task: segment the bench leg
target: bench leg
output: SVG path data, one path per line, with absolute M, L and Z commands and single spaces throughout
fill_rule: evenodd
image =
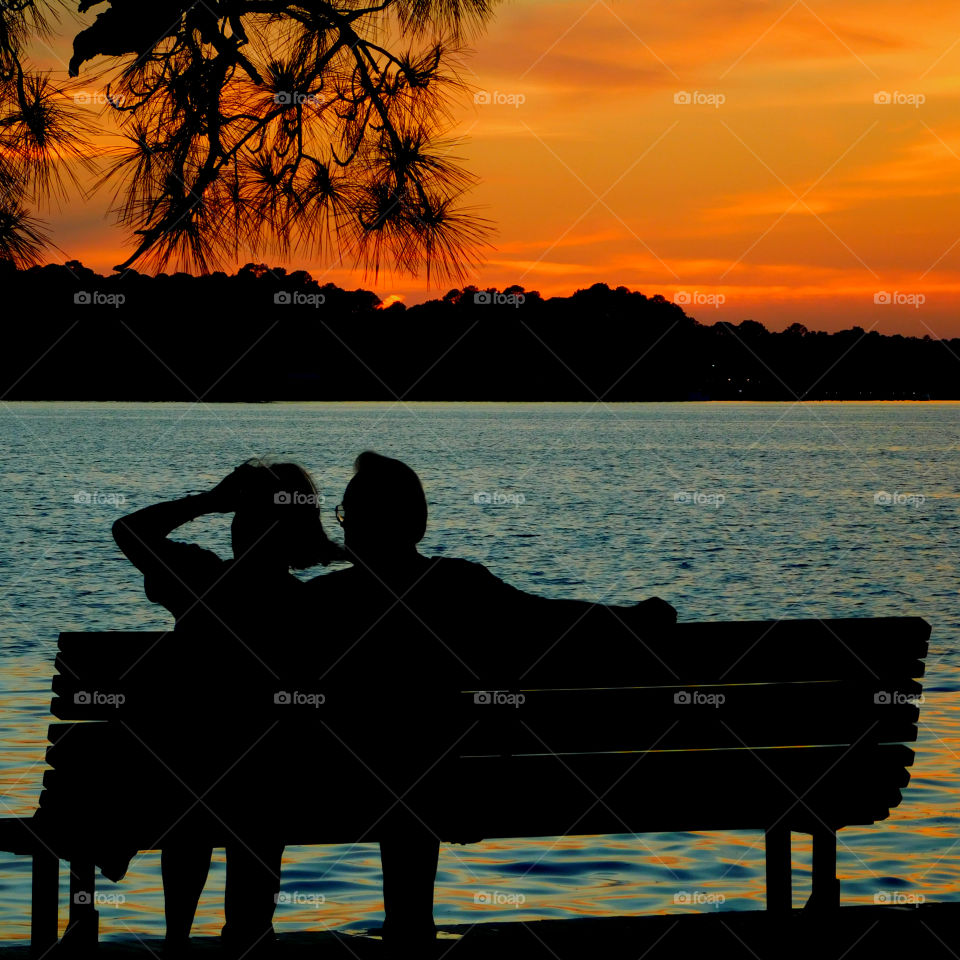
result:
M 70 865 L 70 891 L 69 922 L 63 938 L 62 947 L 83 953 L 96 948 L 98 941 L 98 929 L 99 915 L 96 909 L 95 894 L 95 865 L 89 861 L 73 861 Z
M 766 902 L 768 911 L 787 912 L 792 909 L 791 842 L 791 831 L 787 825 L 777 825 L 765 831 L 766 883 Z
M 31 949 L 33 957 L 39 957 L 49 951 L 58 941 L 59 857 L 42 847 L 34 852 L 32 863 Z
M 820 910 L 831 910 L 839 908 L 840 900 L 840 886 L 836 874 L 836 830 L 824 828 L 813 833 L 813 853 L 812 892 L 807 904 L 808 908 Z

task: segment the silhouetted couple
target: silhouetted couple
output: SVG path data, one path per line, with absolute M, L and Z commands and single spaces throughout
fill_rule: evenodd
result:
M 145 739 L 169 775 L 151 799 L 163 811 L 161 845 L 168 950 L 184 951 L 215 846 L 226 846 L 225 943 L 240 954 L 258 953 L 273 941 L 272 917 L 278 894 L 287 810 L 315 808 L 318 839 L 324 822 L 331 843 L 353 840 L 342 829 L 355 829 L 380 841 L 385 912 L 383 938 L 398 954 L 430 956 L 434 939 L 433 890 L 440 841 L 475 842 L 468 823 L 459 824 L 453 768 L 467 728 L 458 709 L 461 691 L 510 688 L 561 639 L 586 645 L 595 617 L 613 612 L 636 630 L 675 621 L 674 609 L 657 597 L 625 608 L 536 597 L 510 587 L 480 564 L 417 552 L 427 526 L 427 502 L 417 473 L 400 461 L 369 452 L 360 455 L 336 515 L 344 533 L 344 549 L 328 539 L 322 524 L 317 486 L 297 464 L 252 462 L 241 466 L 209 492 L 147 507 L 115 522 L 117 544 L 144 575 L 146 595 L 174 614 L 173 644 L 157 682 L 173 697 L 175 720 Z M 325 747 L 277 738 L 275 713 L 254 709 L 293 690 L 328 690 L 352 709 L 331 713 Z M 208 513 L 232 513 L 233 560 L 223 560 L 199 546 L 168 539 L 175 529 Z M 370 810 L 370 795 L 383 796 L 373 823 L 341 828 L 327 821 L 330 798 Z M 351 566 L 304 582 L 290 571 L 345 561 Z M 98 859 L 105 874 L 117 879 L 126 871 L 125 857 Z M 303 773 L 291 788 L 290 767 Z

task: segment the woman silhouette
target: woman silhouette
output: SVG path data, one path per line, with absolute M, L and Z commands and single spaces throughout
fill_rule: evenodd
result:
M 147 745 L 172 777 L 151 801 L 163 811 L 162 864 L 166 925 L 166 948 L 171 954 L 186 949 L 199 898 L 208 874 L 213 847 L 196 836 L 224 836 L 227 861 L 223 942 L 239 955 L 269 947 L 283 848 L 263 821 L 274 779 L 266 773 L 279 762 L 265 740 L 271 726 L 256 707 L 270 703 L 271 692 L 284 689 L 284 678 L 296 675 L 302 583 L 290 571 L 345 558 L 341 549 L 326 537 L 320 517 L 320 497 L 309 473 L 297 464 L 250 461 L 237 468 L 211 491 L 151 506 L 117 520 L 113 528 L 115 540 L 128 559 L 143 573 L 146 596 L 174 614 L 176 625 L 156 683 L 175 709 L 163 712 L 176 717 Z M 225 560 L 199 546 L 169 539 L 173 530 L 205 514 L 234 512 L 231 530 L 233 559 Z M 116 880 L 127 870 L 125 861 L 99 862 L 105 874 Z

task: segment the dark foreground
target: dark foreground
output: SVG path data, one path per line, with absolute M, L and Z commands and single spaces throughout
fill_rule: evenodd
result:
M 670 958 L 694 956 L 699 952 L 763 960 L 793 957 L 815 960 L 850 960 L 896 956 L 960 957 L 960 902 L 909 906 L 879 906 L 845 907 L 829 918 L 797 910 L 781 918 L 758 911 L 614 918 L 491 923 L 442 927 L 435 956 L 457 960 L 471 958 L 567 960 L 606 958 Z M 378 937 L 310 932 L 280 934 L 277 956 L 283 960 L 338 958 L 364 960 L 385 957 L 385 946 Z M 131 960 L 161 956 L 160 939 L 133 939 L 101 943 L 99 950 L 101 960 Z M 218 938 L 195 938 L 193 952 L 197 960 L 216 960 L 221 954 Z M 0 960 L 28 959 L 29 946 L 0 947 Z

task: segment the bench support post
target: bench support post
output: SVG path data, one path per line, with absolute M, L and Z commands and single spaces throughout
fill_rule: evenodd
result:
M 79 860 L 70 863 L 70 891 L 69 922 L 64 934 L 62 946 L 83 953 L 96 948 L 98 943 L 99 917 L 95 902 L 95 866 L 91 861 Z
M 768 828 L 765 833 L 766 881 L 766 903 L 768 911 L 789 912 L 792 908 L 791 841 L 791 832 L 789 826 L 781 824 Z
M 39 958 L 56 944 L 58 935 L 59 865 L 59 858 L 42 844 L 34 851 L 32 860 L 31 923 L 31 954 Z
M 840 900 L 840 886 L 836 874 L 836 830 L 825 827 L 813 832 L 813 850 L 812 891 L 806 907 L 819 910 L 830 910 L 839 908 Z

